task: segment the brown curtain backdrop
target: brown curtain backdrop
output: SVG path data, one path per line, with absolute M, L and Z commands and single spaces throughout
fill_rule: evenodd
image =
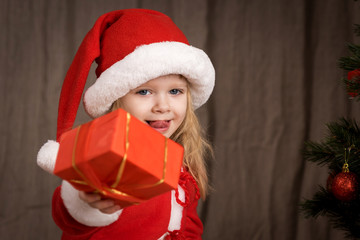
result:
M 353 23 L 360 23 L 359 5 L 350 0 L 274 0 L 270 1 L 258 0 L 131 0 L 0 0 L 0 46 L 1 50 L 0 75 L 0 127 L 0 239 L 60 239 L 60 231 L 51 219 L 51 199 L 53 190 L 60 183 L 59 179 L 46 173 L 36 165 L 36 156 L 39 149 L 48 139 L 55 139 L 58 99 L 64 76 L 82 39 L 100 15 L 111 10 L 127 8 L 148 8 L 161 11 L 169 15 L 188 37 L 192 45 L 205 50 L 212 60 L 216 70 L 216 86 L 210 101 L 197 112 L 215 148 L 215 160 L 209 161 L 209 172 L 214 190 L 206 201 L 200 205 L 199 211 L 204 223 L 204 239 L 298 240 L 343 239 L 343 232 L 332 229 L 325 218 L 305 220 L 298 210 L 298 204 L 304 198 L 309 198 L 315 193 L 318 184 L 325 184 L 328 174 L 326 169 L 304 161 L 300 152 L 305 140 L 318 140 L 324 137 L 326 123 L 336 120 L 343 116 L 357 118 L 360 122 L 360 104 L 349 101 L 340 82 L 343 72 L 336 67 L 338 58 L 347 54 L 345 42 L 354 42 Z M 76 123 L 80 124 L 90 120 L 81 108 Z M 93 69 L 88 80 L 89 84 L 96 80 Z

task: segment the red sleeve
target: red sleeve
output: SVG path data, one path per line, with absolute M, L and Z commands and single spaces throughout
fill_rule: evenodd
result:
M 198 218 L 197 210 L 198 200 L 195 200 L 189 207 L 187 211 L 186 221 L 185 230 L 184 228 L 185 239 L 189 239 L 198 240 L 202 239 L 201 236 L 203 232 L 203 226 L 201 221 L 199 217 Z
M 82 224 L 78 222 L 74 219 L 71 216 L 68 212 L 65 206 L 61 197 L 61 187 L 58 187 L 54 192 L 52 202 L 52 215 L 55 222 L 58 226 L 63 232 L 62 240 L 68 239 L 77 240 L 82 240 L 89 239 L 92 234 L 96 232 L 99 229 L 95 227 L 89 227 Z
M 188 204 L 185 208 L 184 210 L 185 215 L 182 223 L 184 228 L 183 232 L 184 230 L 185 239 L 200 240 L 202 239 L 201 236 L 203 232 L 203 225 L 197 213 L 198 200 L 200 199 L 199 190 L 195 181 L 191 176 L 190 178 L 188 178 L 185 184 L 186 194 L 188 194 Z

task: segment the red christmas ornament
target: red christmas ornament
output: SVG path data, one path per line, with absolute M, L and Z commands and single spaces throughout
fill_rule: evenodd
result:
M 338 174 L 334 177 L 334 178 L 331 185 L 331 191 L 336 198 L 342 201 L 350 201 L 356 199 L 358 190 L 358 185 L 357 176 L 355 173 L 349 172 L 342 172 Z
M 354 84 L 360 84 L 360 69 L 355 69 L 355 70 L 348 72 L 347 80 L 351 83 L 349 83 L 348 82 L 348 87 L 350 87 L 349 85 Z M 354 98 L 355 97 L 359 95 L 360 94 L 357 90 L 357 92 L 348 92 L 348 95 Z
M 345 158 L 345 162 L 342 168 L 342 172 L 336 175 L 332 181 L 331 187 L 331 191 L 336 198 L 342 201 L 351 201 L 357 198 L 358 192 L 358 181 L 357 176 L 355 173 L 349 172 L 349 167 L 348 163 L 350 152 L 354 145 L 351 145 L 351 146 L 345 149 L 344 158 Z

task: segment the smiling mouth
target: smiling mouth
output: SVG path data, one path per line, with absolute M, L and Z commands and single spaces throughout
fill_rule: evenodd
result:
M 170 126 L 170 120 L 157 120 L 155 121 L 146 121 L 149 125 L 151 127 L 160 132 L 164 132 L 168 130 Z

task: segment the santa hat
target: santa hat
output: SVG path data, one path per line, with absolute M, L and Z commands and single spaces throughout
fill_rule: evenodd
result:
M 94 60 L 98 65 L 96 71 L 97 79 L 95 83 L 86 90 L 83 100 L 85 109 L 90 116 L 95 118 L 101 116 L 109 110 L 113 102 L 135 88 L 152 79 L 169 74 L 182 74 L 189 82 L 193 105 L 195 109 L 199 107 L 207 101 L 213 89 L 215 80 L 215 72 L 212 64 L 206 53 L 199 49 L 189 45 L 188 41 L 185 36 L 169 17 L 157 11 L 142 9 L 127 9 L 107 13 L 98 18 L 93 27 L 84 38 L 68 71 L 63 84 L 59 102 L 57 132 L 57 140 L 66 131 L 72 128 L 90 68 Z M 48 171 L 52 172 L 58 149 L 58 142 L 50 141 L 40 149 L 38 156 L 38 164 Z

